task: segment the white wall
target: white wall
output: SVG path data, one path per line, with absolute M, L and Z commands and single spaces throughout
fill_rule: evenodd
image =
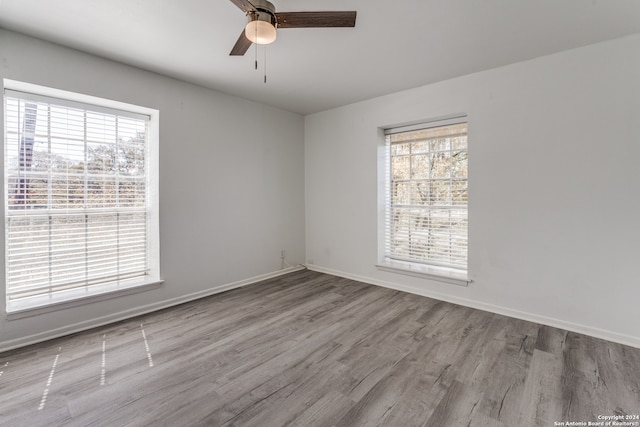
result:
M 640 346 L 640 122 L 640 34 L 459 78 L 307 116 L 305 120 L 306 228 L 306 252 L 310 267 L 321 270 L 515 316 Z M 377 270 L 377 152 L 380 142 L 379 127 L 441 117 L 458 113 L 469 114 L 470 197 L 469 269 L 473 281 L 467 288 Z
M 0 315 L 0 350 L 124 316 L 128 316 L 218 288 L 252 280 L 278 271 L 281 266 L 280 251 L 285 248 L 288 262 L 293 265 L 304 262 L 304 122 L 301 116 L 213 91 L 0 29 L 0 80 L 6 78 L 145 106 L 160 110 L 160 214 L 161 274 L 165 281 L 159 289 L 38 316 L 8 321 Z M 0 304 L 4 308 L 4 292 L 0 292 Z

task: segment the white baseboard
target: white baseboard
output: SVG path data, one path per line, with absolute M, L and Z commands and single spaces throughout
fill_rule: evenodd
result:
M 296 266 L 287 268 L 273 272 L 230 283 L 200 291 L 163 301 L 142 306 L 101 317 L 84 321 L 58 328 L 0 343 L 0 352 L 6 351 L 60 337 L 124 320 L 184 303 L 233 289 L 245 286 L 273 278 L 293 272 L 303 270 L 305 266 Z
M 468 299 L 406 286 L 376 279 L 335 270 L 307 263 L 306 267 L 310 270 L 333 275 L 365 283 L 414 294 L 473 308 L 510 317 L 528 321 L 575 332 L 633 347 L 640 348 L 640 337 L 636 337 L 566 321 L 559 319 L 543 316 L 533 313 L 521 311 Z

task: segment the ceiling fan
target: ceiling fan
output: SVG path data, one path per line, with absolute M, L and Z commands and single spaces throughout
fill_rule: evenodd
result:
M 277 29 L 296 28 L 331 27 L 355 27 L 356 11 L 296 12 L 276 12 L 275 6 L 267 0 L 230 0 L 247 15 L 248 23 L 230 52 L 230 56 L 240 56 L 244 55 L 252 43 L 261 44 L 268 44 L 275 41 Z

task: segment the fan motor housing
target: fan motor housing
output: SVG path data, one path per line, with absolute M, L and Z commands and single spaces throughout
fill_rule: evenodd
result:
M 252 3 L 256 9 L 256 10 L 269 13 L 273 15 L 275 15 L 276 11 L 275 6 L 270 2 L 266 0 L 253 0 Z
M 256 20 L 268 22 L 272 24 L 275 28 L 277 25 L 277 20 L 275 14 L 275 6 L 270 2 L 266 0 L 255 0 L 251 3 L 255 6 L 255 10 L 247 12 L 248 23 Z

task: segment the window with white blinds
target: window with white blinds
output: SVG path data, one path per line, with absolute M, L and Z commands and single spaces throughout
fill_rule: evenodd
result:
M 116 290 L 142 283 L 152 275 L 156 261 L 152 260 L 150 219 L 152 218 L 148 151 L 150 116 L 143 114 L 19 91 L 5 90 L 4 99 L 5 127 L 5 265 L 7 310 L 44 305 Z
M 386 163 L 384 241 L 384 261 L 426 265 L 467 274 L 468 214 L 468 172 L 467 129 L 466 118 L 386 130 Z

